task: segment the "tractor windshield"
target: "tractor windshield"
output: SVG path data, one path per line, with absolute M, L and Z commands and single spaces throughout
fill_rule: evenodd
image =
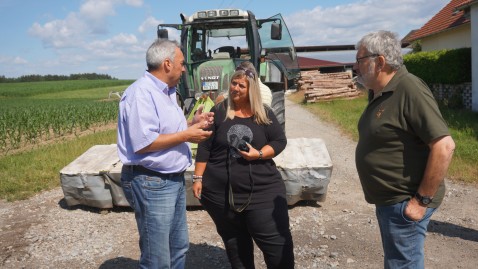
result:
M 191 61 L 194 62 L 210 59 L 241 58 L 247 57 L 242 54 L 241 47 L 247 47 L 246 30 L 243 26 L 239 28 L 225 28 L 215 29 L 191 28 L 190 34 L 193 36 L 189 39 L 190 41 Z

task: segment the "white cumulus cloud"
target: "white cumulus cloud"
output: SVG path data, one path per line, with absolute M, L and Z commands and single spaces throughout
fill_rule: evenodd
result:
M 310 10 L 303 10 L 290 15 L 285 18 L 287 24 L 296 45 L 321 45 L 344 44 L 354 44 L 365 34 L 369 32 L 383 29 L 396 32 L 402 37 L 412 30 L 420 27 L 430 19 L 431 9 L 436 8 L 437 4 L 433 1 L 425 0 L 402 0 L 399 5 L 393 0 L 369 0 L 365 1 L 359 1 L 330 8 L 324 8 L 320 6 Z M 448 1 L 446 0 L 434 0 L 443 2 L 444 7 Z

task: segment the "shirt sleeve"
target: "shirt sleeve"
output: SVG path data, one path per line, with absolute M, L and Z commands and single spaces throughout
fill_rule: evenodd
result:
M 441 114 L 437 103 L 431 92 L 420 79 L 416 78 L 415 87 L 410 88 L 410 81 L 405 82 L 405 86 L 409 89 L 406 96 L 406 104 L 405 115 L 407 122 L 410 126 L 412 131 L 425 143 L 428 144 L 437 138 L 448 135 L 450 134 L 446 123 Z
M 272 147 L 274 150 L 275 156 L 279 155 L 285 148 L 287 144 L 287 139 L 283 129 L 281 125 L 278 121 L 275 115 L 271 109 L 267 107 L 265 108 L 266 110 L 269 118 L 272 122 L 271 124 L 266 126 L 266 134 L 268 141 L 268 145 Z
M 151 96 L 147 94 L 147 91 L 137 90 L 134 97 L 130 99 L 129 114 L 128 116 L 129 120 L 128 131 L 130 134 L 133 150 L 136 152 L 151 144 L 159 135 L 160 122 L 158 117 L 153 117 L 148 114 L 155 113 L 156 109 L 153 102 L 150 101 Z

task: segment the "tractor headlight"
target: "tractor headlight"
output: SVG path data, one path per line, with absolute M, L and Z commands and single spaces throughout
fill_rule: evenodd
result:
M 230 10 L 229 12 L 230 16 L 239 16 L 239 10 Z
M 210 17 L 216 17 L 217 16 L 217 12 L 215 10 L 211 10 L 207 12 L 207 16 Z

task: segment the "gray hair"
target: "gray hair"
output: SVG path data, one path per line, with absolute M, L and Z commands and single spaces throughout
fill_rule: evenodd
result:
M 179 42 L 165 39 L 156 39 L 149 47 L 146 53 L 146 62 L 147 66 L 150 71 L 158 69 L 160 65 L 165 61 L 163 60 L 169 59 L 173 62 L 176 55 L 176 48 L 180 48 Z
M 402 66 L 403 62 L 402 54 L 401 49 L 401 42 L 399 39 L 397 34 L 389 31 L 381 30 L 379 31 L 370 33 L 364 36 L 356 45 L 356 49 L 364 48 L 371 54 L 377 54 L 382 56 L 386 58 L 386 63 L 394 70 L 398 70 Z

